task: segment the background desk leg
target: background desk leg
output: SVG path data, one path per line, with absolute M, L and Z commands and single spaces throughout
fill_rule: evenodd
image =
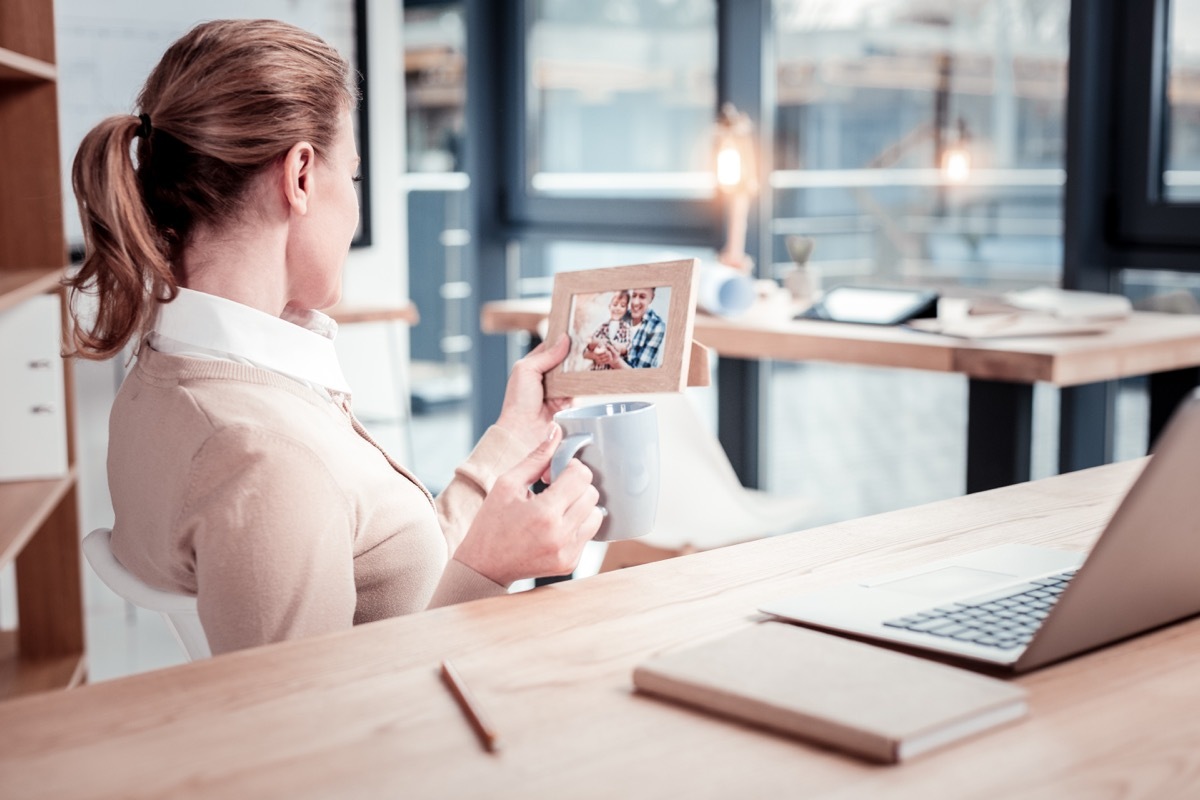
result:
M 764 370 L 759 362 L 736 358 L 720 357 L 717 380 L 718 426 L 718 437 L 729 460 L 743 486 L 750 488 L 761 488 L 760 461 L 761 400 L 763 395 L 762 382 Z
M 967 469 L 966 486 L 968 494 L 1030 480 L 1033 394 L 1033 385 L 975 379 L 970 379 L 968 389 Z
M 1200 368 L 1187 368 L 1178 370 L 1151 374 L 1149 378 L 1149 446 L 1153 448 L 1158 436 L 1177 407 L 1188 394 L 1200 384 Z
M 1113 458 L 1113 440 L 1117 385 L 1115 381 L 1107 381 L 1060 389 L 1059 473 L 1065 473 L 1110 463 Z

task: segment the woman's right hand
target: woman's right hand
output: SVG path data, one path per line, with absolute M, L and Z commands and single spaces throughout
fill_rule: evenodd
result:
M 484 501 L 454 558 L 497 583 L 506 586 L 519 579 L 566 574 L 574 571 L 586 543 L 597 533 L 603 519 L 590 469 L 577 459 L 572 459 L 555 480 L 540 494 L 533 494 L 528 487 L 545 474 L 561 437 L 561 429 L 554 424 L 550 437 L 518 464 L 499 477 Z

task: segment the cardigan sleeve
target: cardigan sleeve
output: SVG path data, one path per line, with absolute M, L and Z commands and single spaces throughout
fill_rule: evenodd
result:
M 527 446 L 506 430 L 493 425 L 487 430 L 465 462 L 456 469 L 455 476 L 437 498 L 435 504 L 440 523 L 451 557 L 466 534 L 485 498 L 499 476 L 513 467 L 528 454 Z
M 502 595 L 507 593 L 507 587 L 491 580 L 459 561 L 451 559 L 448 563 L 436 590 L 429 604 L 428 608 L 436 608 L 477 599 Z
M 352 627 L 356 603 L 353 551 L 354 520 L 351 506 L 320 459 L 308 447 L 296 441 L 252 427 L 232 427 L 215 433 L 198 451 L 192 462 L 187 499 L 181 511 L 178 532 L 192 545 L 200 617 L 213 654 Z

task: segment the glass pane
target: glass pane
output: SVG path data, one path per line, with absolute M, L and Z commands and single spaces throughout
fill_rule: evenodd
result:
M 712 194 L 710 163 L 716 99 L 715 79 L 717 56 L 714 0 L 606 0 L 597 3 L 572 0 L 530 0 L 527 43 L 528 185 L 535 192 L 554 196 L 609 197 L 706 197 Z
M 881 0 L 834 4 L 820 0 L 775 0 L 777 123 L 774 173 L 776 274 L 788 273 L 795 258 L 807 262 L 818 285 L 860 281 L 1006 287 L 1057 282 L 1061 269 L 1061 229 L 1069 0 L 984 0 L 972 3 Z
M 408 172 L 454 172 L 462 169 L 462 144 L 466 96 L 466 37 L 464 11 L 460 2 L 432 7 L 405 8 L 403 26 L 407 148 L 406 159 Z
M 430 487 L 444 487 L 473 445 L 468 404 L 471 388 L 468 361 L 477 320 L 471 313 L 473 288 L 469 268 L 471 238 L 467 226 L 469 178 L 462 170 L 466 93 L 466 20 L 463 2 L 405 7 L 403 27 L 406 128 L 406 173 L 400 181 L 406 197 L 409 296 L 420 311 L 421 323 L 409 330 L 412 468 Z
M 1169 37 L 1167 95 L 1168 111 L 1166 155 L 1164 166 L 1164 192 L 1166 199 L 1174 201 L 1200 201 L 1200 42 L 1193 36 L 1200 22 L 1200 0 L 1172 0 L 1169 5 Z

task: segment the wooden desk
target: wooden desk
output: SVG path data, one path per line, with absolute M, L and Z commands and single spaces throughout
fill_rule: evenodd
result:
M 1200 618 L 1017 678 L 1031 693 L 1031 715 L 1021 722 L 898 767 L 881 767 L 631 693 L 631 669 L 650 654 L 734 631 L 758 620 L 757 605 L 773 597 L 1013 540 L 1073 548 L 1089 545 L 1142 465 L 1140 460 L 1070 474 L 495 598 L 367 625 L 342 633 L 277 645 L 64 692 L 29 696 L 0 705 L 0 796 L 8 798 L 147 797 L 515 797 L 757 797 L 854 798 L 1199 796 L 1200 782 L 1195 663 L 1200 657 Z M 503 737 L 499 753 L 486 754 L 437 673 L 442 658 L 451 658 Z
M 720 424 L 721 441 L 743 480 L 755 472 L 747 467 L 758 440 L 757 413 L 745 403 L 743 390 L 756 360 L 815 361 L 955 373 L 968 377 L 967 492 L 979 491 L 1030 479 L 1033 384 L 1040 381 L 1059 387 L 1074 387 L 1141 375 L 1151 375 L 1151 442 L 1180 400 L 1200 379 L 1200 317 L 1138 312 L 1108 332 L 1091 335 L 1029 337 L 976 341 L 915 331 L 908 328 L 794 320 L 787 302 L 767 302 L 734 321 L 697 313 L 693 337 L 720 355 Z M 534 332 L 550 310 L 548 298 L 489 302 L 481 310 L 481 325 L 485 333 Z M 1072 451 L 1073 440 L 1064 443 L 1063 471 L 1097 465 L 1092 446 Z M 1103 442 L 1105 419 L 1093 426 L 1092 436 Z

